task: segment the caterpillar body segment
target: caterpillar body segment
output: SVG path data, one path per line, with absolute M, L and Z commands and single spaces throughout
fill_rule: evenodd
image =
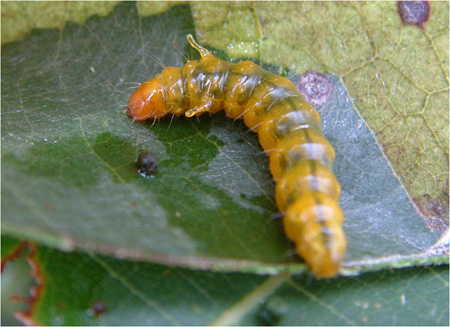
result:
M 188 61 L 184 67 L 170 67 L 146 82 L 130 96 L 128 107 L 128 115 L 134 120 L 156 119 L 171 114 L 178 116 L 183 115 L 190 117 L 224 110 L 229 117 L 235 119 L 242 118 L 248 127 L 259 134 L 260 143 L 270 158 L 270 170 L 276 182 L 276 202 L 280 210 L 284 215 L 283 222 L 287 236 L 296 244 L 296 250 L 311 268 L 317 278 L 333 277 L 338 274 L 346 249 L 346 241 L 343 229 L 343 214 L 338 204 L 341 188 L 332 171 L 335 155 L 334 149 L 322 134 L 320 116 L 312 106 L 306 102 L 296 87 L 289 79 L 272 74 L 250 61 L 243 61 L 235 64 L 218 59 L 210 52 L 196 43 L 192 36 L 187 35 L 189 43 L 201 53 L 200 61 Z

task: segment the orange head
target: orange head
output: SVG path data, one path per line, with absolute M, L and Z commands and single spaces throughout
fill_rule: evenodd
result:
M 163 84 L 158 78 L 153 78 L 142 84 L 130 97 L 127 110 L 128 116 L 134 120 L 141 121 L 150 118 L 158 118 L 162 117 L 168 113 L 166 106 L 165 98 L 166 98 Z

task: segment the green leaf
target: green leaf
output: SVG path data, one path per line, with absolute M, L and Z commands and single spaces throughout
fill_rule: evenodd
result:
M 340 277 L 332 280 L 316 281 L 306 276 L 300 278 L 283 273 L 275 276 L 263 276 L 239 273 L 215 273 L 168 267 L 149 263 L 115 259 L 92 253 L 71 252 L 66 254 L 40 245 L 34 257 L 45 283 L 45 287 L 29 318 L 35 323 L 49 325 L 277 325 L 448 325 L 449 319 L 448 311 L 449 299 L 448 279 L 449 275 L 448 266 L 417 268 L 364 274 L 357 278 Z
M 13 239 L 6 237 L 3 240 L 2 238 L 1 249 L 1 257 L 3 262 L 4 257 L 10 255 L 19 245 L 21 243 Z
M 369 127 L 376 132 L 378 141 L 383 145 L 386 155 L 422 214 L 437 228 L 436 217 L 443 217 L 441 230 L 448 228 L 448 211 L 449 99 L 448 95 L 449 83 L 449 6 L 448 2 L 434 2 L 430 4 L 431 14 L 423 29 L 413 25 L 402 25 L 396 3 L 391 1 L 333 2 L 287 2 L 257 2 L 253 3 L 237 2 L 196 2 L 193 6 L 197 34 L 203 43 L 224 50 L 231 56 L 254 56 L 266 63 L 284 65 L 296 73 L 302 74 L 311 69 L 327 73 L 331 72 L 339 76 L 345 83 L 357 109 L 366 121 Z
M 87 18 L 95 14 L 100 16 L 104 16 L 110 13 L 113 7 L 117 5 L 118 1 L 106 1 L 86 2 L 82 1 L 60 2 L 55 3 L 48 1 L 31 2 L 27 3 L 23 1 L 12 1 L 2 3 L 2 11 L 4 19 L 2 20 L 1 37 L 2 44 L 23 39 L 32 29 L 41 28 L 57 28 L 62 29 L 67 21 L 71 21 L 79 23 L 84 23 Z
M 187 45 L 185 35 L 195 31 L 189 5 L 174 6 L 166 13 L 145 17 L 139 16 L 134 3 L 127 2 L 116 7 L 111 15 L 101 18 L 95 15 L 82 24 L 68 22 L 62 30 L 34 30 L 24 41 L 2 45 L 2 197 L 2 233 L 23 237 L 66 250 L 81 249 L 128 258 L 221 271 L 252 271 L 269 274 L 288 269 L 304 271 L 299 259 L 289 255 L 293 248 L 284 235 L 280 221 L 267 219 L 277 211 L 273 198 L 273 184 L 268 167 L 268 159 L 262 152 L 256 135 L 249 132 L 242 122 L 229 120 L 222 115 L 191 120 L 183 118 L 161 120 L 155 123 L 131 123 L 125 112 L 127 101 L 134 87 L 162 70 L 161 61 L 167 66 L 183 66 L 185 57 L 192 58 L 195 54 Z M 364 270 L 448 260 L 447 256 L 438 256 L 429 250 L 442 233 L 430 229 L 412 205 L 408 194 L 380 148 L 376 138 L 355 109 L 340 78 L 329 75 L 337 88 L 330 102 L 319 109 L 323 117 L 324 132 L 337 150 L 336 174 L 343 187 L 341 203 L 346 215 L 346 232 L 350 243 L 343 273 L 354 274 Z M 143 179 L 137 174 L 135 165 L 139 152 L 150 149 L 158 156 L 158 173 L 154 179 Z M 249 4 L 244 4 L 236 10 L 243 18 Z M 267 69 L 284 70 L 280 61 Z

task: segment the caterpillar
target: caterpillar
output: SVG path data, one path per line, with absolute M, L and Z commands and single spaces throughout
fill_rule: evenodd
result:
M 259 141 L 269 158 L 271 172 L 276 183 L 275 200 L 279 209 L 283 214 L 283 225 L 288 238 L 294 242 L 297 252 L 305 261 L 316 278 L 334 277 L 338 274 L 342 260 L 345 254 L 347 242 L 343 230 L 343 213 L 338 204 L 341 188 L 332 171 L 335 155 L 335 150 L 322 134 L 320 115 L 302 96 L 295 85 L 288 79 L 271 73 L 250 61 L 242 61 L 235 64 L 218 59 L 208 50 L 199 45 L 190 34 L 186 36 L 190 45 L 200 53 L 201 57 L 200 61 L 187 61 L 184 67 L 167 67 L 159 74 L 145 82 L 130 96 L 127 109 L 128 116 L 135 121 L 142 121 L 150 118 L 157 119 L 169 114 L 188 117 L 199 116 L 205 113 L 215 114 L 223 109 L 227 116 L 233 119 L 243 118 L 246 125 L 252 130 L 258 133 Z

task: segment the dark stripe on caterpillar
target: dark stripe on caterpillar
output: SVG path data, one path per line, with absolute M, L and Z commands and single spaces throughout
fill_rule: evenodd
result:
M 201 55 L 200 61 L 188 61 L 184 67 L 168 67 L 151 79 L 144 83 L 131 96 L 128 103 L 128 115 L 134 120 L 157 119 L 169 114 L 190 117 L 207 113 L 215 113 L 223 109 L 231 119 L 243 118 L 246 125 L 258 134 L 261 145 L 269 156 L 270 169 L 276 183 L 275 198 L 278 207 L 284 215 L 283 222 L 287 236 L 296 243 L 296 250 L 311 268 L 317 278 L 332 277 L 338 274 L 346 249 L 346 241 L 343 231 L 343 214 L 338 204 L 340 193 L 340 186 L 332 172 L 335 155 L 334 149 L 322 134 L 320 115 L 302 96 L 295 85 L 289 80 L 266 71 L 251 61 L 243 61 L 235 64 L 218 59 L 210 52 L 196 43 L 192 36 L 188 35 L 188 41 Z

